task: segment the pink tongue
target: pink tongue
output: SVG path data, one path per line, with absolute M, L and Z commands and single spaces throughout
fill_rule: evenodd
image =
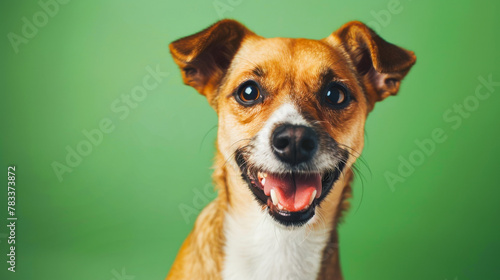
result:
M 265 179 L 264 192 L 269 197 L 271 189 L 274 189 L 279 200 L 279 204 L 283 206 L 285 210 L 293 212 L 305 209 L 309 204 L 310 199 L 315 189 L 317 192 L 316 197 L 320 196 L 322 191 L 320 174 L 300 174 L 278 175 L 269 173 Z

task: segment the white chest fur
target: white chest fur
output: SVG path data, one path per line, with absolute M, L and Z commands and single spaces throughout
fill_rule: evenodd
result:
M 307 280 L 316 279 L 318 274 L 323 250 L 329 237 L 330 231 L 326 228 L 319 230 L 312 230 L 307 225 L 293 230 L 287 229 L 279 225 L 263 210 L 257 212 L 245 214 L 245 217 L 236 217 L 226 213 L 225 227 L 226 241 L 223 280 L 264 280 L 268 279 L 279 280 Z

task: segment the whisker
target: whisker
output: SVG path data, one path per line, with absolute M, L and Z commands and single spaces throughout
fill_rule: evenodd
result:
M 231 160 L 236 153 L 241 150 L 244 150 L 245 148 L 251 146 L 248 144 L 243 146 L 238 149 L 237 149 L 232 153 L 231 154 L 225 161 L 223 165 L 223 167 L 225 167 L 227 163 Z M 232 144 L 231 144 L 230 148 L 231 147 L 237 143 L 241 141 L 248 140 L 248 141 L 252 140 L 248 138 L 244 138 L 237 141 Z M 245 158 L 241 158 L 245 161 L 245 164 L 248 164 L 247 160 Z
M 218 127 L 217 123 L 216 125 L 215 125 L 208 130 L 203 137 L 201 143 L 200 142 L 198 153 L 200 153 L 202 149 L 203 144 L 207 137 L 213 129 Z
M 364 190 L 366 177 L 364 175 L 361 171 L 361 170 L 358 166 L 358 162 L 364 165 L 368 171 L 370 175 L 370 177 L 372 177 L 372 173 L 370 168 L 367 163 L 364 159 L 359 152 L 351 148 L 350 146 L 342 144 L 338 145 L 348 149 L 347 151 L 350 155 L 354 155 L 350 152 L 353 151 L 358 155 L 356 156 L 357 160 L 356 163 L 353 164 L 351 168 L 356 178 L 360 178 L 361 184 L 361 194 L 359 203 L 355 210 L 353 214 L 354 215 L 357 213 L 360 208 L 363 201 L 364 195 Z

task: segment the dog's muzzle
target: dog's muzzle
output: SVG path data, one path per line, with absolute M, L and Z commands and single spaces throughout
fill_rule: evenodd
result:
M 285 172 L 274 172 L 261 167 L 258 163 L 248 161 L 253 151 L 252 144 L 239 149 L 235 152 L 235 158 L 244 179 L 259 203 L 266 206 L 271 216 L 280 223 L 287 226 L 299 226 L 306 223 L 315 215 L 315 208 L 327 195 L 335 182 L 340 176 L 345 166 L 349 153 L 339 147 L 331 137 L 319 134 L 312 128 L 307 126 L 286 124 L 276 127 L 272 132 L 269 143 L 276 161 L 290 168 Z M 331 152 L 332 164 L 329 168 L 322 170 L 316 170 L 310 162 L 323 151 Z M 328 146 L 321 148 L 320 142 Z M 327 138 L 321 141 L 320 137 Z
M 276 128 L 273 133 L 271 139 L 271 144 L 274 154 L 282 161 L 292 165 L 296 165 L 311 159 L 317 151 L 319 140 L 317 135 L 313 129 L 309 127 L 301 125 L 281 125 Z

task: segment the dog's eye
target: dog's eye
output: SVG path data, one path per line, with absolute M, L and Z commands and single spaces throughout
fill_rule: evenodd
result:
M 261 99 L 260 89 L 259 88 L 255 82 L 251 81 L 246 83 L 239 87 L 236 97 L 237 101 L 243 104 L 244 105 L 252 105 L 254 104 Z
M 336 107 L 347 105 L 348 102 L 350 97 L 346 89 L 341 85 L 337 83 L 331 83 L 326 89 L 325 94 L 324 92 L 326 102 Z

